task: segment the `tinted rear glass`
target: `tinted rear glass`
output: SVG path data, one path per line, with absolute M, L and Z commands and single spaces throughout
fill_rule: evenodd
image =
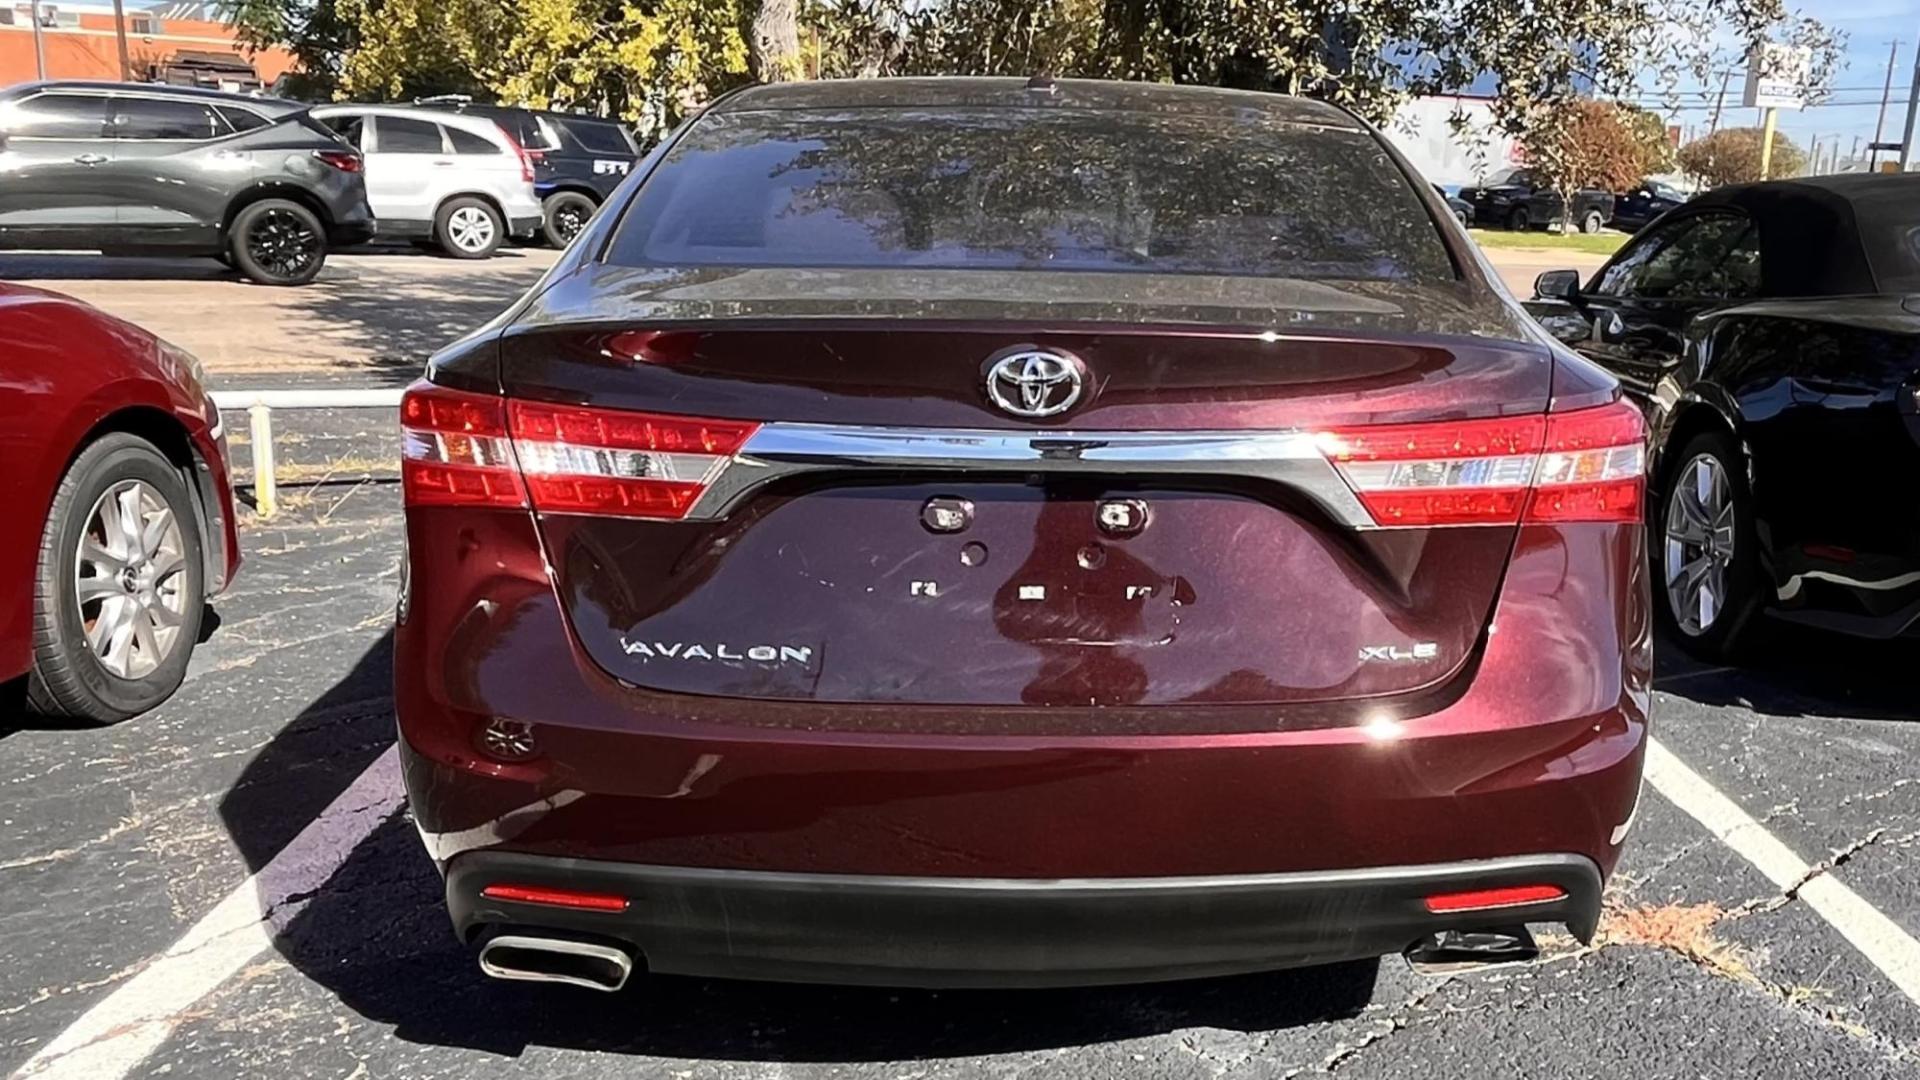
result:
M 1853 198 L 1856 225 L 1879 291 L 1883 293 L 1920 293 L 1920 180 L 1903 178 L 1898 181 L 1876 185 Z
M 838 113 L 783 111 L 724 114 L 701 120 L 675 145 L 641 191 L 614 243 L 611 260 L 630 265 L 684 265 L 1053 269 L 1348 279 L 1451 281 L 1456 276 L 1439 234 L 1413 187 L 1368 132 L 1290 126 L 1240 116 L 1203 120 L 1168 115 L 1020 109 L 865 110 Z
M 229 130 L 214 108 L 206 104 L 188 101 L 117 97 L 112 100 L 110 130 L 115 138 L 141 140 L 206 140 L 228 134 Z
M 634 151 L 624 132 L 616 124 L 569 118 L 559 122 L 585 150 L 597 153 L 631 155 Z
M 429 153 L 436 154 L 444 152 L 440 126 L 426 121 L 388 116 L 375 117 L 376 149 L 383 153 Z
M 0 103 L 0 131 L 19 138 L 97 139 L 102 137 L 106 116 L 106 99 L 100 96 L 41 94 L 19 101 Z
M 447 127 L 446 131 L 455 154 L 497 154 L 503 152 L 499 146 L 477 134 L 459 128 Z
M 236 132 L 243 132 L 270 125 L 270 121 L 258 114 L 244 108 L 220 106 L 216 110 Z

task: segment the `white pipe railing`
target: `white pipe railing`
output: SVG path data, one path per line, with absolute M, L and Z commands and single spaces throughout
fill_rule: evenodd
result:
M 260 517 L 272 517 L 278 507 L 271 411 L 275 408 L 367 408 L 398 409 L 404 392 L 402 388 L 360 388 L 354 389 L 230 390 L 213 391 L 210 396 L 220 410 L 248 410 L 256 512 Z

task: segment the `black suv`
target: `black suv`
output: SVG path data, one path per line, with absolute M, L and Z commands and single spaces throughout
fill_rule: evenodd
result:
M 1458 196 L 1472 206 L 1476 223 L 1523 231 L 1560 221 L 1565 213 L 1564 201 L 1558 191 L 1538 183 L 1532 173 L 1524 169 L 1507 169 L 1495 174 L 1479 187 L 1462 187 Z M 1583 188 L 1574 193 L 1571 223 L 1585 233 L 1597 233 L 1613 216 L 1614 194 L 1595 188 Z
M 0 92 L 0 249 L 45 248 L 99 249 L 111 254 L 190 254 L 217 257 L 262 284 L 289 285 L 307 283 L 320 271 L 329 248 L 366 241 L 375 231 L 359 155 L 307 116 L 305 104 L 177 87 L 127 83 L 38 82 Z
M 563 247 L 580 231 L 596 209 L 626 177 L 642 154 L 628 130 L 617 121 L 581 114 L 505 106 L 475 104 L 460 98 L 424 98 L 420 103 L 493 119 L 531 156 L 535 172 L 535 190 L 544 207 L 543 236 L 553 247 Z

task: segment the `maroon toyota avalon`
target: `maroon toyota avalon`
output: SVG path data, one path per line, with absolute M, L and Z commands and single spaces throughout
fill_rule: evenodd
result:
M 1282 96 L 1148 85 L 973 79 L 836 82 L 760 87 L 722 98 L 653 153 L 540 284 L 504 317 L 437 356 L 403 404 L 409 578 L 399 606 L 397 700 L 412 812 L 445 878 L 453 923 L 491 975 L 618 988 L 632 970 L 907 985 L 1069 984 L 1179 978 L 1393 954 L 1514 956 L 1529 924 L 1563 924 L 1587 939 L 1636 806 L 1649 706 L 1649 605 L 1642 523 L 1643 423 L 1610 378 L 1551 342 L 1496 283 L 1445 205 L 1376 132 L 1336 107 Z

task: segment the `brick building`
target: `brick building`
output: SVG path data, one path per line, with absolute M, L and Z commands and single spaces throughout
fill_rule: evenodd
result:
M 271 85 L 295 63 L 291 55 L 276 47 L 249 53 L 235 41 L 235 31 L 221 20 L 214 3 L 126 0 L 125 9 L 129 66 L 134 81 L 156 81 L 242 91 Z M 47 79 L 119 79 L 120 67 L 112 4 L 107 0 L 56 0 L 38 5 Z M 36 79 L 37 75 L 30 0 L 0 0 L 0 86 Z

